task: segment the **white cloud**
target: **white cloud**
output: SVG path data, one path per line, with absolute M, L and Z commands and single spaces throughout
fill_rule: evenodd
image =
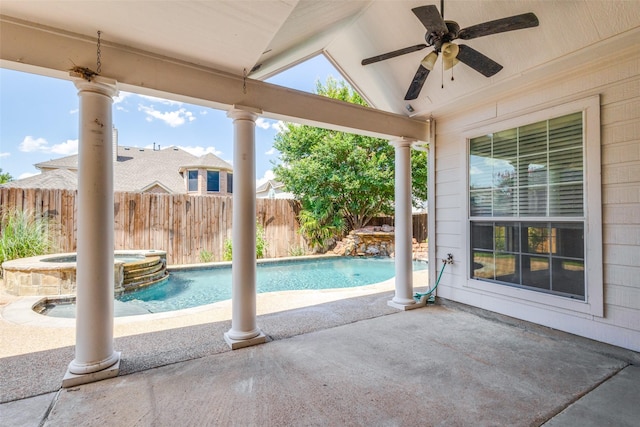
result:
M 279 133 L 281 133 L 288 132 L 288 128 L 286 123 L 282 121 L 279 121 L 273 124 L 273 128 Z
M 264 129 L 269 129 L 271 126 L 270 122 L 267 120 L 261 117 L 258 117 L 255 123 L 257 127 Z
M 78 140 L 68 140 L 59 144 L 50 145 L 46 139 L 42 138 L 34 138 L 31 136 L 26 136 L 19 145 L 19 150 L 23 152 L 35 152 L 52 153 L 66 155 L 76 154 L 78 151 Z
M 132 93 L 120 91 L 118 95 L 118 96 L 113 98 L 113 105 L 118 104 L 122 102 L 128 97 L 132 95 Z
M 19 175 L 18 179 L 22 179 L 37 175 L 41 174 L 39 173 L 41 172 L 36 172 L 30 173 L 32 172 L 27 172 L 25 173 L 21 173 L 23 174 Z
M 272 129 L 279 131 L 283 128 L 285 128 L 284 123 L 281 121 L 275 121 L 271 120 L 260 117 L 256 120 L 256 126 L 260 128 L 265 130 Z
M 78 154 L 78 139 L 74 140 L 68 140 L 62 143 L 53 145 L 48 152 L 58 154 L 67 155 Z
M 146 95 L 137 95 L 140 97 L 144 99 L 152 102 L 159 103 L 165 105 L 171 105 L 182 106 L 183 102 L 165 99 L 157 97 Z
M 274 176 L 273 170 L 267 170 L 263 176 L 263 177 L 256 180 L 256 187 L 258 187 L 262 185 L 268 181 L 268 180 L 272 180 L 275 179 L 275 174 Z
M 205 148 L 201 146 L 176 146 L 179 148 L 191 154 L 199 157 L 208 153 L 211 153 L 217 156 L 221 155 L 223 151 L 216 150 L 215 147 L 210 146 Z
M 271 149 L 265 152 L 265 155 L 269 155 L 269 156 L 274 154 L 276 153 L 276 149 L 272 147 Z
M 73 109 L 69 111 L 69 114 L 74 115 L 72 114 L 77 114 L 79 111 L 79 109 Z
M 23 140 L 19 145 L 19 150 L 23 152 L 27 152 L 42 151 L 46 150 L 48 147 L 48 142 L 43 138 L 34 138 L 31 136 L 26 136 Z
M 0 158 L 7 157 L 11 155 L 11 153 L 9 152 L 0 152 Z
M 185 108 L 181 108 L 177 110 L 168 112 L 162 112 L 156 109 L 152 106 L 148 107 L 140 104 L 137 110 L 142 111 L 148 115 L 146 119 L 148 121 L 152 121 L 153 119 L 157 119 L 163 121 L 171 127 L 178 127 L 188 121 L 190 122 L 196 119 L 192 112 L 189 111 Z

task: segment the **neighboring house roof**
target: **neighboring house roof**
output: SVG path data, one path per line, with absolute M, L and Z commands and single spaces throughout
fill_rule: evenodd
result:
M 208 153 L 204 155 L 196 158 L 196 161 L 188 164 L 183 164 L 180 168 L 180 173 L 187 169 L 204 168 L 216 169 L 223 170 L 232 171 L 232 166 L 228 163 L 211 153 Z
M 77 171 L 78 168 L 77 155 L 72 155 L 44 162 L 41 162 L 34 165 L 36 168 L 44 172 L 48 170 L 61 169 L 66 169 L 74 171 Z
M 147 149 L 131 147 L 118 147 L 118 160 L 115 165 L 114 176 L 114 191 L 141 191 L 152 184 L 159 184 L 172 193 L 186 193 L 184 178 L 179 172 L 182 165 L 192 163 L 199 158 L 177 147 L 171 147 L 160 150 Z
M 288 199 L 293 199 L 295 198 L 293 194 L 285 191 L 285 187 L 283 183 L 273 180 L 268 180 L 256 189 L 256 194 L 258 198 L 265 198 Z
M 148 191 L 156 186 L 156 191 L 165 191 L 171 193 L 186 193 L 184 178 L 181 174 L 184 170 L 192 168 L 203 168 L 224 170 L 231 172 L 232 166 L 218 157 L 210 153 L 200 157 L 195 156 L 177 147 L 171 147 L 160 150 L 134 147 L 119 146 L 117 160 L 114 164 L 114 191 L 123 191 L 127 192 Z M 13 181 L 11 186 L 26 188 L 60 188 L 75 189 L 77 185 L 78 154 L 35 164 L 43 173 L 39 175 L 21 180 Z
M 13 181 L 0 185 L 0 187 L 15 188 L 31 188 L 54 189 L 62 189 L 75 190 L 77 186 L 77 177 L 76 173 L 67 169 L 55 169 L 25 178 Z
M 257 188 L 256 191 L 257 193 L 268 191 L 272 188 L 275 189 L 282 189 L 284 188 L 284 184 L 280 182 L 273 180 L 267 180 L 267 181 Z

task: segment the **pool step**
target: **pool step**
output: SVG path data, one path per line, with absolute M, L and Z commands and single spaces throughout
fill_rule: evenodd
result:
M 125 291 L 135 289 L 153 284 L 164 279 L 168 275 L 165 264 L 161 258 L 156 256 L 151 256 L 144 260 L 123 264 L 123 281 L 122 286 Z
M 148 256 L 141 260 L 130 262 L 125 263 L 124 266 L 125 271 L 131 271 L 157 265 L 162 263 L 162 259 L 158 256 Z
M 152 257 L 157 259 L 150 262 L 145 263 L 141 265 L 135 264 L 137 265 L 126 264 L 123 266 L 123 270 L 125 279 L 152 273 L 159 270 L 165 268 L 159 257 Z

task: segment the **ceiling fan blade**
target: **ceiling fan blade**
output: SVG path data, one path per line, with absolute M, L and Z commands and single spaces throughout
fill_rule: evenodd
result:
M 443 19 L 435 5 L 428 5 L 424 6 L 418 7 L 412 9 L 413 12 L 421 22 L 427 30 L 429 32 L 443 33 L 447 33 L 448 29 Z
M 504 67 L 483 54 L 468 46 L 464 45 L 459 45 L 459 53 L 455 58 L 487 77 L 491 77 L 500 71 Z
M 524 13 L 526 14 L 517 15 L 486 22 L 462 29 L 458 34 L 458 38 L 466 40 L 499 33 L 538 26 L 539 22 L 538 19 L 534 13 Z
M 361 65 L 366 65 L 377 62 L 392 58 L 403 55 L 409 53 L 421 50 L 427 47 L 425 43 L 412 46 L 390 52 L 372 57 L 361 60 Z
M 419 95 L 422 88 L 427 78 L 430 71 L 426 68 L 424 66 L 420 65 L 415 75 L 405 96 L 404 100 L 412 100 L 416 99 Z

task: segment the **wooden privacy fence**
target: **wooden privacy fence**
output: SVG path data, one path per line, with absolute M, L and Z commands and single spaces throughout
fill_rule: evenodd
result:
M 199 262 L 202 251 L 209 251 L 214 261 L 222 260 L 225 239 L 231 239 L 232 215 L 232 196 L 200 196 L 181 194 L 139 193 L 115 192 L 114 197 L 114 237 L 115 249 L 154 249 L 167 251 L 167 264 L 186 264 Z M 75 190 L 7 188 L 0 187 L 0 206 L 5 209 L 29 210 L 37 215 L 51 218 L 53 225 L 51 229 L 55 250 L 62 252 L 76 252 L 77 224 L 77 194 Z M 272 199 L 256 199 L 256 221 L 264 227 L 265 239 L 268 245 L 265 257 L 281 257 L 290 255 L 292 250 L 307 249 L 305 241 L 299 233 L 298 205 L 294 200 Z M 414 220 L 414 237 L 421 242 L 426 239 L 426 215 L 415 215 Z M 383 218 L 379 223 L 393 224 L 393 218 Z
M 155 249 L 167 251 L 167 264 L 184 264 L 200 262 L 201 252 L 205 250 L 211 253 L 213 261 L 222 260 L 225 239 L 231 239 L 232 197 L 198 196 L 182 194 L 136 193 L 115 192 L 114 197 L 114 249 Z M 5 188 L 0 188 L 0 206 L 11 209 L 28 210 L 39 216 L 49 217 L 53 222 L 52 235 L 56 251 L 75 252 L 77 233 L 76 223 L 77 213 L 77 192 L 72 190 Z M 268 244 L 266 257 L 286 257 L 294 247 L 306 249 L 305 241 L 298 232 L 297 209 L 295 202 L 287 200 L 256 199 L 256 220 L 264 226 L 266 240 Z

